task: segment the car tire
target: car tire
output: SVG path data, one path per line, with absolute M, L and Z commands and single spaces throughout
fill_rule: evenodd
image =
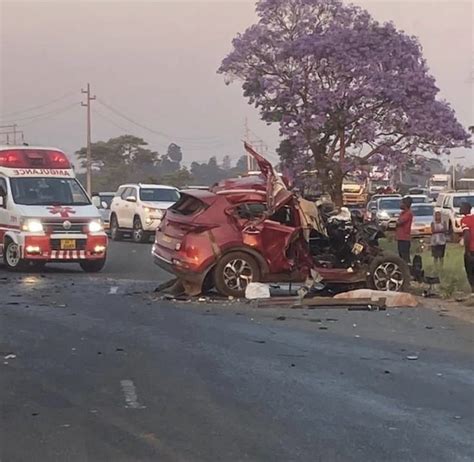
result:
M 149 237 L 144 230 L 142 225 L 141 220 L 137 215 L 134 219 L 133 224 L 132 238 L 135 243 L 145 243 L 149 241 Z
M 241 298 L 245 296 L 245 289 L 249 282 L 258 282 L 261 276 L 259 266 L 254 257 L 244 252 L 231 252 L 219 258 L 214 270 L 214 281 L 215 287 L 219 293 L 225 296 L 232 296 L 237 298 Z
M 82 261 L 79 264 L 82 270 L 88 273 L 95 273 L 101 271 L 105 265 L 106 261 L 106 260 L 105 256 L 104 258 L 96 260 Z
M 110 235 L 112 240 L 115 241 L 121 241 L 123 238 L 123 233 L 120 231 L 118 221 L 116 216 L 115 214 L 111 216 L 110 223 Z
M 385 253 L 374 258 L 369 265 L 368 274 L 368 284 L 371 289 L 384 291 L 391 290 L 401 292 L 408 290 L 411 278 L 409 265 L 401 258 L 395 254 Z
M 21 249 L 19 245 L 15 243 L 12 239 L 7 238 L 5 241 L 4 246 L 3 258 L 6 269 L 10 271 L 24 271 L 28 266 L 28 262 L 24 259 L 21 258 Z

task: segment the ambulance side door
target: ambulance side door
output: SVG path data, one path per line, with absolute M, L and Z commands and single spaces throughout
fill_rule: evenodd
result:
M 7 205 L 8 197 L 6 194 L 3 198 L 3 203 L 0 207 L 0 256 L 3 252 L 3 242 L 5 233 L 9 224 L 9 214 L 7 209 Z M 8 191 L 6 179 L 0 176 L 0 190 L 7 194 Z

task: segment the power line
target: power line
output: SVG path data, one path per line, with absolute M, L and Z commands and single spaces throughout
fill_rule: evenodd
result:
M 138 122 L 126 115 L 122 112 L 113 107 L 101 99 L 99 97 L 97 100 L 101 105 L 105 107 L 112 112 L 126 120 L 131 123 L 145 130 L 172 141 L 181 141 L 185 142 L 198 143 L 200 142 L 209 144 L 213 144 L 212 141 L 213 140 L 218 143 L 219 137 L 184 137 L 172 136 L 164 132 L 156 130 Z M 204 148 L 207 146 L 201 146 Z
M 5 119 L 3 118 L 13 116 L 15 115 L 22 114 L 26 112 L 34 111 L 50 105 L 60 101 L 74 94 L 76 94 L 76 92 L 68 92 L 60 97 L 52 100 L 46 103 L 45 103 L 25 109 L 8 113 L 3 113 L 0 115 L 0 119 Z
M 31 125 L 32 124 L 46 120 L 50 119 L 56 116 L 67 112 L 71 109 L 75 107 L 79 107 L 79 103 L 73 103 L 73 104 L 66 106 L 55 111 L 53 111 L 49 113 L 43 117 L 39 117 L 32 120 L 28 122 L 22 124 L 22 127 Z
M 17 119 L 14 119 L 4 123 L 14 123 L 31 120 L 48 118 L 51 115 L 55 115 L 61 113 L 66 110 L 70 108 L 79 104 L 78 102 L 75 102 L 59 108 L 57 108 L 54 110 L 43 113 Z
M 122 131 L 127 134 L 132 134 L 130 135 L 137 136 L 130 129 L 123 126 L 101 112 L 94 108 L 92 108 L 92 110 L 93 114 L 97 115 L 101 118 L 105 120 L 110 124 L 114 126 Z M 166 146 L 164 145 L 160 145 L 160 149 L 161 148 L 166 151 Z

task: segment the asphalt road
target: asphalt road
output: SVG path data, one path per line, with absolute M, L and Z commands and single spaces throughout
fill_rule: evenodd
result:
M 474 460 L 473 343 L 472 327 L 430 309 L 402 309 L 383 312 L 350 312 L 339 310 L 258 309 L 238 302 L 180 303 L 155 300 L 151 289 L 166 276 L 151 265 L 148 245 L 121 243 L 112 245 L 107 266 L 102 274 L 91 277 L 71 267 L 55 267 L 41 275 L 10 275 L 0 268 L 0 458 L 2 462 L 257 461 L 384 461 L 449 462 Z

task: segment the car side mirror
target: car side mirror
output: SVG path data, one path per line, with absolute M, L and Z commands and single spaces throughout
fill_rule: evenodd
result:
M 127 202 L 131 202 L 133 203 L 137 202 L 137 201 L 136 197 L 132 196 L 128 196 L 126 199 Z
M 5 202 L 6 204 L 5 198 L 4 196 L 0 195 L 0 208 L 5 208 Z
M 101 205 L 103 209 L 108 209 L 108 205 L 107 202 L 103 201 L 102 200 Z

